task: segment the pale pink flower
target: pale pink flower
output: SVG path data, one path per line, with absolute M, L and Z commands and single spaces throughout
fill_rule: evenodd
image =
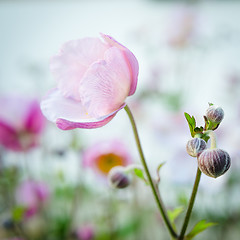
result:
M 26 180 L 20 184 L 16 190 L 16 201 L 18 205 L 23 207 L 26 208 L 25 217 L 30 217 L 35 214 L 42 205 L 43 204 L 48 200 L 50 196 L 50 192 L 49 188 L 47 184 L 43 182 L 39 182 L 32 180 Z
M 90 167 L 95 171 L 101 175 L 103 176 L 107 176 L 112 167 L 119 166 L 126 166 L 133 162 L 132 161 L 131 157 L 126 147 L 122 142 L 118 140 L 113 140 L 115 141 L 103 141 L 95 144 L 90 147 L 84 152 L 83 157 L 83 166 L 86 167 Z
M 6 148 L 15 151 L 25 151 L 30 149 L 38 144 L 39 138 L 44 128 L 45 124 L 45 120 L 42 114 L 40 109 L 39 102 L 35 99 L 17 96 L 1 96 L 0 99 L 0 144 Z
M 95 235 L 95 231 L 93 227 L 94 226 L 89 225 L 85 225 L 83 226 L 82 226 L 76 230 L 76 236 L 78 240 L 93 240 Z
M 106 124 L 115 116 L 117 112 L 125 106 L 125 99 L 134 93 L 136 89 L 138 74 L 138 63 L 134 55 L 125 47 L 116 41 L 111 37 L 107 35 L 101 34 L 103 41 L 97 38 L 87 38 L 70 41 L 64 44 L 59 55 L 52 58 L 50 66 L 52 72 L 57 82 L 57 88 L 51 90 L 43 100 L 41 104 L 42 111 L 46 117 L 57 125 L 60 129 L 67 130 L 77 128 L 95 128 L 100 127 Z
M 197 22 L 197 17 L 195 12 L 192 7 L 186 6 L 182 6 L 178 8 L 174 10 L 174 12 L 170 18 L 169 24 L 167 27 L 167 39 L 169 44 L 176 47 L 182 47 L 189 43 L 190 40 L 192 39 L 196 32 Z

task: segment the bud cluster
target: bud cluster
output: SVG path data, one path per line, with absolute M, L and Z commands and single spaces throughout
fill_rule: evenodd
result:
M 212 130 L 215 130 L 223 119 L 224 113 L 222 108 L 211 104 L 207 110 L 206 113 L 207 128 L 205 125 L 205 131 L 201 132 L 200 134 L 196 134 L 193 139 L 192 139 L 187 142 L 186 149 L 188 154 L 193 157 L 197 157 L 198 165 L 199 169 L 206 175 L 211 177 L 216 178 L 224 174 L 229 168 L 231 164 L 231 160 L 229 155 L 226 151 L 216 148 L 216 141 L 215 136 Z M 206 141 L 210 138 L 211 140 L 211 148 L 207 150 L 207 145 Z M 197 128 L 200 129 L 202 128 Z

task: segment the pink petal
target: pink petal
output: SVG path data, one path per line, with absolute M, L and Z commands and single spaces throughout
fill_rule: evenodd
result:
M 89 115 L 86 111 L 82 105 L 80 101 L 77 101 L 70 98 L 66 98 L 62 96 L 60 91 L 57 89 L 52 89 L 48 94 L 41 103 L 41 108 L 43 113 L 47 119 L 51 121 L 56 123 L 59 128 L 63 130 L 67 130 L 77 128 L 95 128 L 103 126 L 109 122 L 115 115 L 119 110 L 125 106 L 125 103 L 118 109 L 110 114 L 97 119 Z
M 63 94 L 67 97 L 72 97 L 76 99 L 76 100 L 80 100 L 80 98 L 78 90 L 81 79 L 89 65 L 96 61 L 103 58 L 105 52 L 109 47 L 98 39 L 96 38 L 85 38 L 83 39 L 70 41 L 63 45 L 62 49 L 59 55 L 53 57 L 50 64 L 50 68 L 55 77 L 58 82 L 58 87 Z
M 122 49 L 125 58 L 128 63 L 130 71 L 131 71 L 131 85 L 129 93 L 129 96 L 134 94 L 136 90 L 138 77 L 139 69 L 139 65 L 137 60 L 133 53 L 128 49 L 124 46 L 115 40 L 115 39 L 108 35 L 101 34 L 102 38 L 111 46 L 113 46 L 118 47 L 121 51 Z
M 84 76 L 80 85 L 79 92 L 80 92 L 81 100 L 83 104 L 88 111 L 89 114 L 98 118 L 102 116 L 107 115 L 119 108 L 123 104 L 125 100 L 128 95 L 131 83 L 129 67 L 122 53 L 117 47 L 112 47 L 106 51 L 105 55 L 105 59 L 92 64 Z
M 92 129 L 101 127 L 105 125 L 113 119 L 113 118 L 117 113 L 120 110 L 126 106 L 126 104 L 123 104 L 121 107 L 112 113 L 106 116 L 102 117 L 98 119 L 89 119 L 89 121 L 75 122 L 73 122 L 63 119 L 60 118 L 56 120 L 57 127 L 63 130 L 69 130 L 77 128 Z
M 89 118 L 86 111 L 83 107 L 80 101 L 77 101 L 71 98 L 67 98 L 62 95 L 59 89 L 52 89 L 52 90 L 48 92 L 47 96 L 42 100 L 41 105 L 41 109 L 43 113 L 47 119 L 53 122 L 56 122 L 58 118 L 67 119 L 65 120 L 76 122 L 80 122 Z
M 25 98 L 20 96 L 8 95 L 10 96 L 4 96 L 0 97 L 0 109 L 1 107 L 0 115 L 0 120 L 6 123 L 10 126 L 17 130 L 18 129 L 23 129 L 24 127 L 24 121 L 27 114 L 29 110 L 29 106 L 31 105 L 32 101 L 32 99 Z
M 29 108 L 29 111 L 27 115 L 26 114 L 25 126 L 26 130 L 30 133 L 38 133 L 42 132 L 43 129 L 45 125 L 45 120 L 44 116 L 43 116 L 41 111 L 39 102 L 35 100 L 35 102 L 34 100 Z
M 18 133 L 10 126 L 2 121 L 0 121 L 0 144 L 7 148 L 8 149 L 15 151 L 20 151 L 21 149 L 21 145 L 19 141 Z
M 138 78 L 139 68 L 138 62 L 135 56 L 127 49 L 124 53 L 126 58 L 128 59 L 129 65 L 131 66 L 130 70 L 131 68 L 131 78 L 132 80 L 129 93 L 128 95 L 130 96 L 134 94 L 136 90 Z

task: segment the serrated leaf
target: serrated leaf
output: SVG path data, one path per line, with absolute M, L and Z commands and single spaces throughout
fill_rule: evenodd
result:
M 135 168 L 134 171 L 135 175 L 139 178 L 143 180 L 144 180 L 145 183 L 148 184 L 148 181 L 145 179 L 143 170 L 141 169 Z
M 217 223 L 210 222 L 206 222 L 206 220 L 202 220 L 196 224 L 193 228 L 186 236 L 186 240 L 189 240 L 195 237 L 196 235 L 210 227 L 216 225 Z
M 194 137 L 195 133 L 194 130 L 196 126 L 196 121 L 193 115 L 192 117 L 187 113 L 185 112 L 184 114 L 189 126 L 190 132 L 192 137 Z
M 178 207 L 172 210 L 169 210 L 167 211 L 170 222 L 173 224 L 174 222 L 180 214 L 184 211 L 184 207 L 182 206 L 180 207 Z

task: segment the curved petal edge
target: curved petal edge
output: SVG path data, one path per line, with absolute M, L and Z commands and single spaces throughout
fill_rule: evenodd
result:
M 59 118 L 56 121 L 56 126 L 62 130 L 71 130 L 76 128 L 80 128 L 89 129 L 99 128 L 105 125 L 112 120 L 119 110 L 120 110 L 126 106 L 126 104 L 123 104 L 120 108 L 108 115 L 99 119 L 100 120 L 94 119 L 93 121 L 79 122 L 75 122 L 69 121 L 65 119 Z

